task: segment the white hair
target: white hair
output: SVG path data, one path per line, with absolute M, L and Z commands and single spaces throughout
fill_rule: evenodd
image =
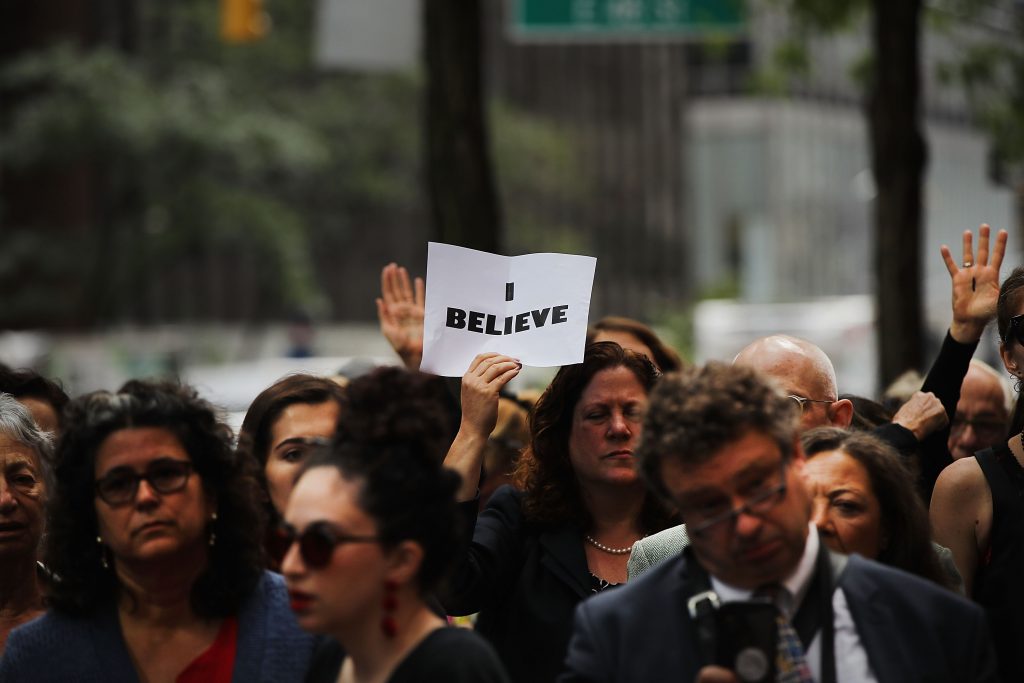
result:
M 54 482 L 52 462 L 54 449 L 53 438 L 50 433 L 39 428 L 28 409 L 10 394 L 0 392 L 0 434 L 22 445 L 36 453 L 44 481 L 48 491 L 52 491 Z

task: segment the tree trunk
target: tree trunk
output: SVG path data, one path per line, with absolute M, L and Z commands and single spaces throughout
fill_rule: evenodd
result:
M 927 153 L 925 141 L 921 130 L 919 43 L 921 0 L 872 0 L 872 34 L 875 58 L 867 104 L 873 172 L 877 188 L 875 207 L 875 257 L 879 378 L 883 387 L 906 369 L 920 369 L 923 337 L 921 304 L 922 280 L 921 256 L 922 212 L 922 185 Z
M 489 137 L 484 103 L 482 70 L 483 46 L 480 0 L 423 0 L 426 74 L 426 170 L 432 213 L 432 233 L 439 241 L 491 252 L 501 251 L 501 215 L 489 150 Z
M 79 244 L 94 220 L 97 194 L 95 170 L 87 161 L 17 167 L 0 163 L 0 234 L 9 240 L 14 233 L 45 235 L 45 242 L 57 250 L 63 244 Z M 0 280 L 0 289 L 17 292 L 14 305 L 0 305 L 0 327 L 15 329 L 64 326 L 79 327 L 88 325 L 92 320 L 74 273 L 56 272 L 47 267 L 46 254 L 22 254 L 22 260 Z M 87 0 L 52 0 L 48 2 L 24 2 L 0 3 L 0 70 L 29 54 L 63 42 L 89 46 L 95 39 L 93 23 L 94 9 Z M 6 120 L 33 97 L 34 89 L 0 91 L 0 120 Z M 27 286 L 34 291 L 31 298 L 24 295 Z

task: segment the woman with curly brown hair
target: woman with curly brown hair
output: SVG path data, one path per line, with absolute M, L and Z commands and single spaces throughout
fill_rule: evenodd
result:
M 463 379 L 463 423 L 444 464 L 460 472 L 463 482 L 457 494 L 472 541 L 465 549 L 443 603 L 451 615 L 478 613 L 477 630 L 492 642 L 514 681 L 551 681 L 561 670 L 576 604 L 589 595 L 624 581 L 629 550 L 635 540 L 671 525 L 673 519 L 646 490 L 636 473 L 633 453 L 639 440 L 641 414 L 659 373 L 648 358 L 607 341 L 588 346 L 582 363 L 561 368 L 534 408 L 530 421 L 530 444 L 518 462 L 515 476 L 516 488 L 505 487 L 496 492 L 485 510 L 477 516 L 475 498 L 483 446 L 494 424 L 498 391 L 521 368 L 514 359 L 494 354 L 478 355 Z
M 116 393 L 96 392 L 72 401 L 64 412 L 64 431 L 55 456 L 55 489 L 48 512 L 45 558 L 54 577 L 48 596 L 50 613 L 13 631 L 0 664 L 0 681 L 162 681 L 227 683 L 231 681 L 302 681 L 313 651 L 313 639 L 299 629 L 290 612 L 282 577 L 263 571 L 262 518 L 253 466 L 233 451 L 231 430 L 218 420 L 212 407 L 188 388 L 166 383 L 131 381 Z

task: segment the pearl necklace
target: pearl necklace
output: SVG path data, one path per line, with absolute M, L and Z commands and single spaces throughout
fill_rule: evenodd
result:
M 601 544 L 588 534 L 584 535 L 585 540 L 599 550 L 614 555 L 623 555 L 631 552 L 632 546 L 621 548 L 614 548 Z

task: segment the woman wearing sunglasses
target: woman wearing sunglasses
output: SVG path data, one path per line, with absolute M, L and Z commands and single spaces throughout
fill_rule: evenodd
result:
M 163 383 L 131 381 L 117 393 L 97 392 L 74 400 L 65 411 L 65 430 L 56 452 L 56 486 L 47 520 L 46 560 L 55 577 L 49 595 L 50 612 L 12 632 L 0 668 L 0 681 L 162 681 L 227 683 L 231 681 L 302 681 L 315 644 L 297 625 L 289 612 L 282 578 L 263 571 L 262 519 L 253 469 L 232 450 L 230 430 L 218 421 L 212 408 L 189 388 Z
M 290 591 L 291 605 L 302 628 L 334 639 L 318 652 L 308 681 L 368 681 L 398 683 L 416 681 L 507 681 L 496 655 L 480 637 L 468 630 L 451 627 L 427 605 L 426 597 L 438 586 L 457 547 L 457 513 L 454 496 L 460 477 L 440 467 L 438 429 L 444 420 L 436 402 L 426 399 L 428 377 L 393 368 L 384 368 L 351 382 L 338 436 L 328 449 L 313 456 L 301 469 L 287 506 L 279 537 L 283 554 L 282 569 Z
M 342 386 L 327 378 L 304 374 L 294 374 L 282 378 L 264 390 L 254 399 L 245 416 L 239 432 L 239 451 L 257 462 L 259 480 L 264 490 L 267 516 L 271 534 L 276 530 L 298 471 L 311 452 L 333 436 L 344 395 Z M 269 568 L 278 570 L 277 559 L 272 551 L 269 555 Z
M 1003 681 L 1024 681 L 1024 660 L 1019 655 L 1020 644 L 1024 638 L 1024 586 L 1019 579 L 1024 567 L 1024 440 L 1021 433 L 1011 433 L 1006 442 L 978 452 L 972 457 L 958 459 L 945 469 L 937 480 L 930 508 L 931 520 L 936 541 L 950 548 L 965 584 L 966 594 L 986 609 Z M 1017 266 L 1000 286 L 996 310 L 1000 354 L 1005 368 L 1015 380 L 1018 394 L 1024 377 L 1024 267 Z

